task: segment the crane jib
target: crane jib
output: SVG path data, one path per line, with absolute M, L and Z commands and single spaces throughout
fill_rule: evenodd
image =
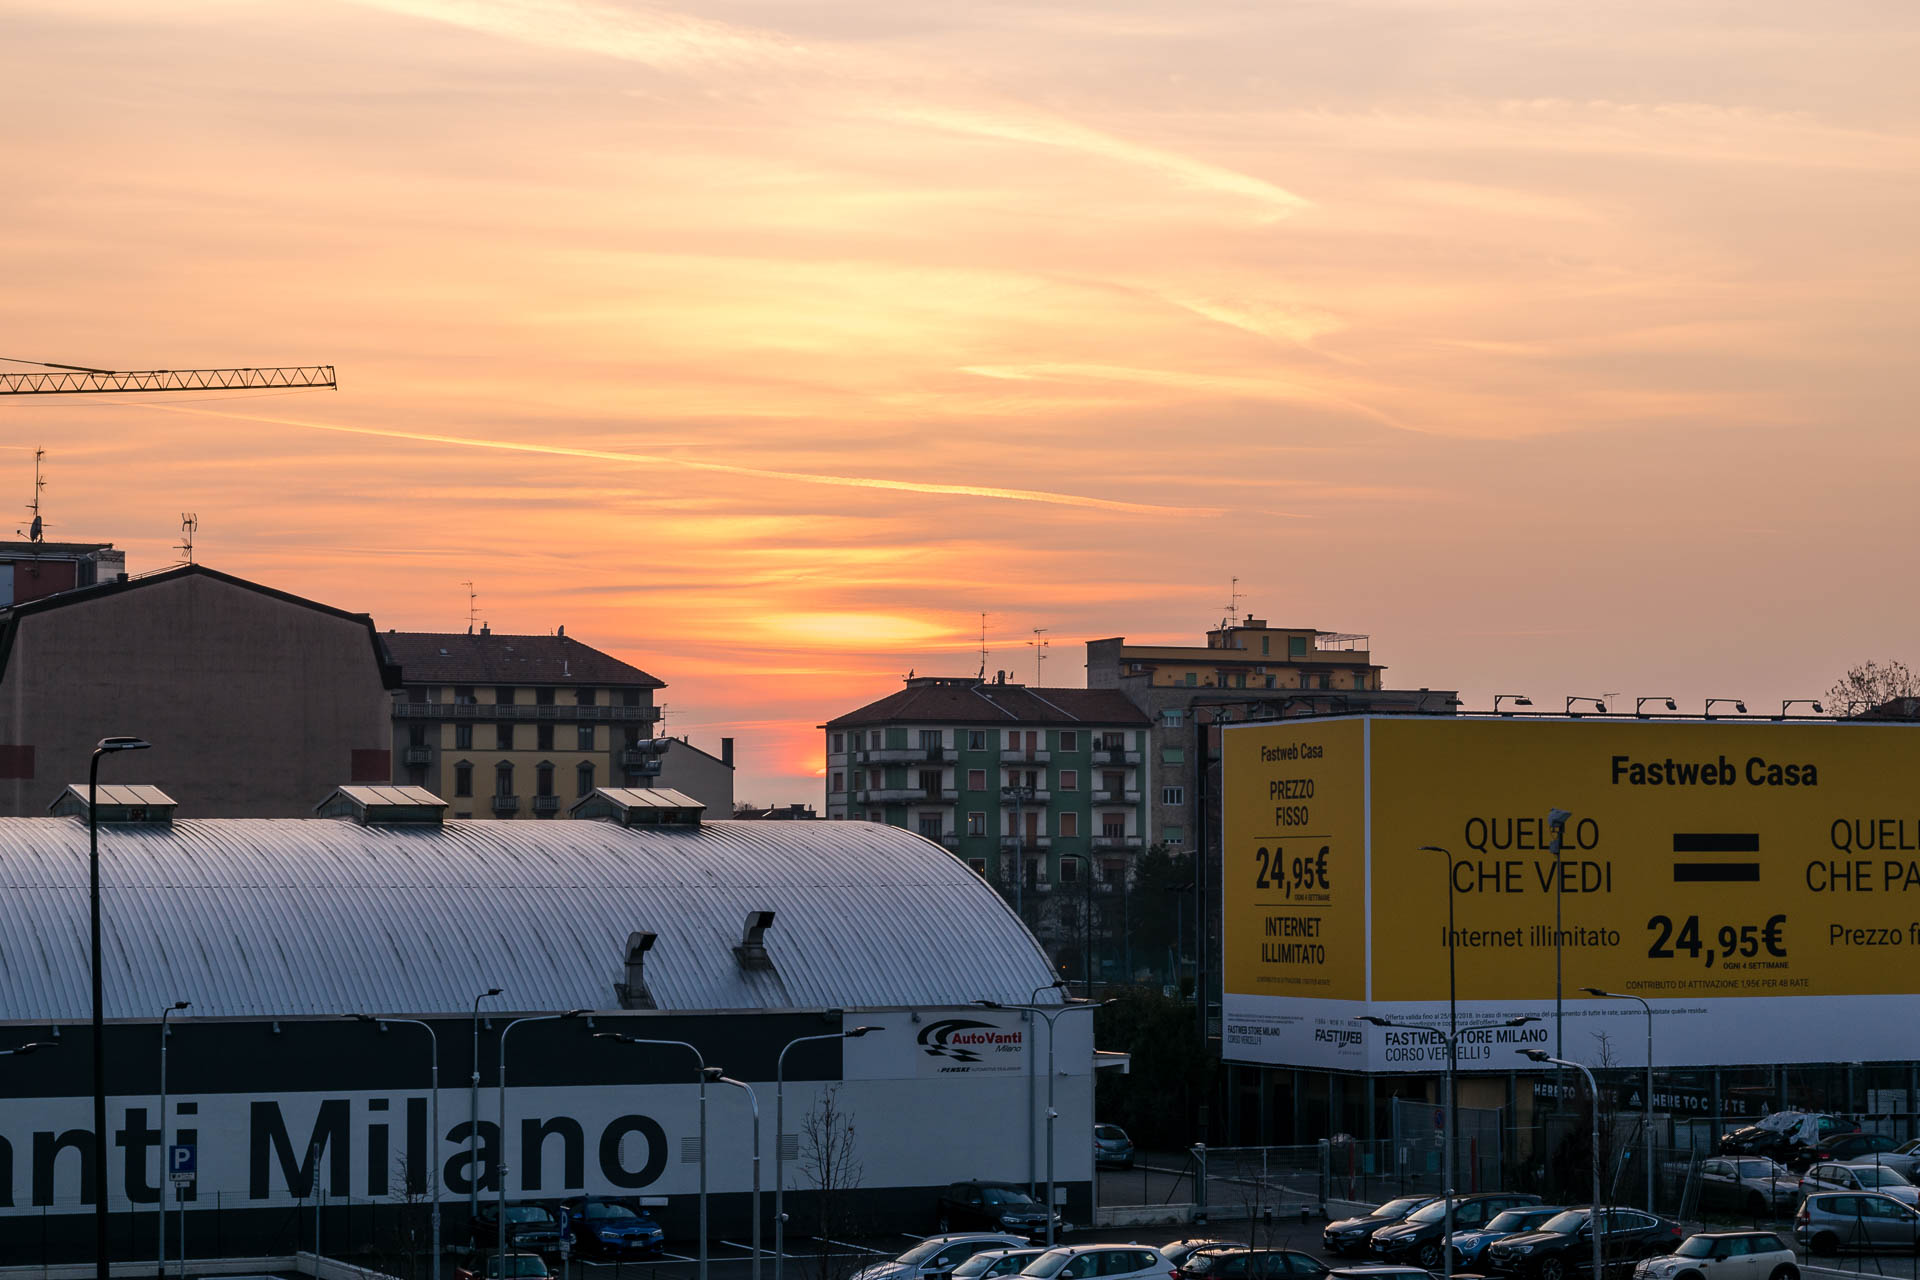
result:
M 266 388 L 337 388 L 334 365 L 175 370 L 101 371 L 71 369 L 40 372 L 0 373 L 0 395 L 128 393 L 194 390 L 232 390 Z

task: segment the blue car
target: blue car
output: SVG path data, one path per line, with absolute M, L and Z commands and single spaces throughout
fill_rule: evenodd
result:
M 1480 1260 L 1491 1243 L 1506 1236 L 1536 1230 L 1543 1223 L 1564 1210 L 1557 1206 L 1531 1205 L 1502 1211 L 1481 1228 L 1469 1231 L 1457 1231 L 1452 1235 L 1455 1269 L 1472 1266 Z
M 650 1215 L 613 1200 L 586 1197 L 565 1201 L 560 1212 L 562 1238 L 571 1242 L 573 1253 L 588 1257 L 621 1258 L 660 1254 L 664 1244 L 664 1231 Z

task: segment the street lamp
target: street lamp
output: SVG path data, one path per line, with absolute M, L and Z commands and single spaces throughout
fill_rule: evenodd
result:
M 97 834 L 97 783 L 100 760 L 103 754 L 151 748 L 151 743 L 137 737 L 115 736 L 100 739 L 90 757 L 88 800 L 88 822 L 90 873 L 92 1018 L 93 1135 L 92 1142 L 93 1161 L 100 1190 L 95 1203 L 96 1280 L 109 1280 L 108 1241 L 108 1198 L 104 1191 L 108 1159 L 105 1075 L 100 873 Z
M 1500 705 L 1502 701 L 1511 701 L 1517 706 L 1529 707 L 1533 705 L 1530 698 L 1524 695 L 1499 694 L 1494 697 L 1493 710 L 1495 714 L 1501 714 Z M 1509 711 L 1506 715 L 1512 715 Z
M 442 1244 L 442 1231 L 439 1145 L 441 1137 L 439 1114 L 439 1058 L 436 1033 L 429 1023 L 414 1018 L 380 1016 L 358 1013 L 349 1016 L 358 1021 L 375 1025 L 383 1031 L 389 1023 L 413 1025 L 426 1030 L 430 1041 L 430 1138 L 425 1155 L 427 1170 L 427 1190 L 431 1198 L 430 1245 L 434 1274 L 439 1272 Z M 469 1174 L 473 1174 L 473 1164 L 469 1162 Z M 473 1181 L 477 1190 L 477 1177 Z
M 502 989 L 495 987 L 478 994 L 473 1001 L 472 1030 L 472 1047 L 470 1091 L 470 1114 L 467 1169 L 470 1185 L 469 1223 L 477 1218 L 478 1200 L 477 1143 L 478 1121 L 478 1096 L 481 1077 L 479 1043 L 479 1007 L 482 1000 L 502 995 Z
M 1710 698 L 1705 700 L 1703 715 L 1706 719 L 1714 718 L 1712 708 L 1717 703 L 1731 703 L 1734 707 L 1737 714 L 1747 714 L 1747 708 L 1743 700 L 1731 698 Z
M 13 1048 L 0 1051 L 0 1056 L 29 1055 L 43 1048 L 57 1048 L 57 1042 L 30 1042 Z
M 1820 701 L 1809 699 L 1783 700 L 1781 714 L 1775 719 L 1783 719 L 1789 714 L 1791 706 L 1798 705 L 1808 705 L 1816 716 L 1826 714 Z
M 975 1000 L 974 1005 L 984 1008 L 1011 1011 L 1023 1009 L 1046 1022 L 1048 1030 L 1048 1077 L 1049 1085 L 1047 1101 L 1047 1246 L 1053 1248 L 1055 1233 L 1055 1154 L 1054 1125 L 1057 1115 L 1055 1107 L 1054 1024 L 1057 1018 L 1068 1012 L 1091 1011 L 1116 1002 L 1112 1000 L 1068 1004 L 1056 1009 L 1050 1014 L 1038 1006 L 1015 1006 L 989 1000 Z
M 1598 714 L 1607 714 L 1607 708 L 1603 699 L 1593 697 L 1568 696 L 1565 701 L 1565 714 L 1570 716 L 1575 715 L 1573 709 L 1574 703 L 1591 703 Z
M 506 1258 L 509 1245 L 510 1231 L 506 1209 L 509 1166 L 507 1162 L 507 1038 L 513 1028 L 524 1023 L 571 1019 L 591 1012 L 585 1009 L 574 1009 L 560 1013 L 526 1016 L 509 1021 L 500 1032 L 497 1083 L 499 1094 L 499 1114 L 496 1167 L 497 1175 L 497 1233 L 498 1277 L 506 1277 L 508 1273 Z
M 1468 1032 L 1516 1027 L 1538 1021 L 1532 1016 L 1517 1016 L 1497 1023 L 1472 1025 L 1442 1033 L 1433 1028 L 1390 1020 L 1372 1015 L 1361 1015 L 1360 1020 L 1382 1027 L 1392 1027 L 1442 1036 L 1447 1045 L 1446 1092 L 1444 1103 L 1443 1197 L 1445 1214 L 1442 1239 L 1447 1277 L 1453 1276 L 1453 1227 L 1455 1124 L 1455 1087 L 1458 1037 Z
M 759 1113 L 756 1092 L 745 1082 L 725 1076 L 721 1067 L 704 1068 L 703 1074 L 714 1082 L 740 1088 L 748 1095 L 752 1114 L 752 1194 L 751 1201 L 752 1251 L 751 1280 L 760 1280 L 762 1254 L 760 1201 L 761 1185 L 760 1169 L 761 1163 Z
M 1037 1137 L 1033 1114 L 1036 1100 L 1037 1076 L 1034 1069 L 1035 1057 L 1029 1052 L 1027 1113 L 1029 1169 L 1027 1189 L 1029 1195 L 1033 1195 L 1037 1188 Z M 1030 994 L 1028 1005 L 1037 1004 L 1039 995 L 1042 991 L 1061 990 L 1067 986 L 1066 979 L 1056 979 L 1049 983 L 1035 987 Z M 1032 1019 L 1029 1015 L 1028 1022 L 1032 1025 Z
M 1082 864 L 1086 889 L 1086 913 L 1083 923 L 1082 935 L 1083 953 L 1083 980 L 1086 998 L 1092 997 L 1092 979 L 1093 969 L 1091 939 L 1091 928 L 1093 911 L 1094 865 L 1089 855 L 1078 853 L 1062 853 L 1057 855 L 1060 861 L 1074 859 Z
M 848 1030 L 798 1037 L 788 1042 L 776 1057 L 776 1159 L 774 1280 L 781 1280 L 784 1255 L 784 1227 L 786 1220 L 783 1205 L 784 1177 L 784 1062 L 787 1052 L 797 1044 L 817 1041 L 859 1038 L 872 1031 L 885 1030 L 883 1026 L 862 1025 Z
M 1534 1061 L 1578 1069 L 1585 1077 L 1590 1089 L 1591 1107 L 1590 1161 L 1592 1182 L 1592 1200 L 1588 1226 L 1592 1244 L 1592 1276 L 1603 1276 L 1601 1265 L 1601 1222 L 1599 1115 L 1597 1084 L 1590 1070 L 1581 1064 L 1549 1055 L 1544 1050 L 1524 1049 L 1516 1051 Z
M 641 1038 L 615 1032 L 596 1032 L 593 1038 L 635 1045 L 648 1045 L 683 1048 L 693 1055 L 697 1066 L 698 1096 L 699 1166 L 697 1280 L 707 1280 L 708 1262 L 708 1212 L 707 1071 L 702 1054 L 693 1044 L 684 1041 Z
M 1650 1003 L 1640 996 L 1629 993 L 1614 993 L 1595 987 L 1585 987 L 1584 992 L 1597 998 L 1636 1001 L 1642 1005 L 1647 1021 L 1646 1046 L 1646 1077 L 1643 1112 L 1643 1143 L 1645 1163 L 1646 1205 L 1648 1212 L 1654 1212 L 1654 1179 L 1652 1122 L 1653 1100 L 1653 1016 Z
M 1672 697 L 1655 696 L 1635 698 L 1635 717 L 1645 718 L 1645 714 L 1642 710 L 1643 705 L 1648 702 L 1664 702 L 1667 711 L 1677 711 L 1677 703 Z
M 1023 806 L 1035 800 L 1036 788 L 1024 785 L 1002 786 L 1000 793 L 1002 804 L 1011 798 L 1015 807 L 1014 840 L 1016 857 L 1014 882 L 1016 915 L 1024 921 L 1023 892 L 1025 873 L 1023 831 Z
M 167 1053 L 170 1030 L 169 1021 L 171 1014 L 191 1007 L 189 1001 L 176 1001 L 162 1011 L 160 1038 L 159 1107 L 159 1125 L 162 1175 L 162 1184 L 157 1197 L 159 1204 L 158 1273 L 163 1278 L 166 1273 L 166 1218 L 171 1182 L 167 1136 L 167 1115 L 168 1101 L 167 1078 Z M 184 1268 L 184 1240 L 181 1260 Z

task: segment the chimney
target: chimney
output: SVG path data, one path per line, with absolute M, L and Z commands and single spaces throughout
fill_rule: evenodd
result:
M 565 637 L 565 633 L 564 624 L 560 624 L 557 629 L 557 637 L 564 639 Z
M 721 749 L 720 757 L 723 764 L 731 768 L 734 763 L 734 739 L 730 737 L 722 737 L 720 741 Z
M 635 931 L 629 935 L 625 950 L 625 981 L 616 985 L 616 994 L 623 1009 L 653 1009 L 657 1007 L 644 979 L 644 958 L 658 940 L 653 932 Z
M 486 636 L 490 635 L 490 624 L 483 622 L 480 629 L 480 633 L 482 636 Z

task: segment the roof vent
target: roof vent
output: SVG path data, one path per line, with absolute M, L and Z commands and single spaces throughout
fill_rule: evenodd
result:
M 103 784 L 97 787 L 97 821 L 103 823 L 140 823 L 154 825 L 171 824 L 177 802 L 156 786 L 143 784 Z M 87 820 L 89 791 L 86 784 L 76 783 L 68 785 L 49 807 L 48 813 Z
M 413 786 L 381 785 L 349 785 L 338 788 L 315 808 L 316 815 L 325 818 L 349 818 L 363 826 L 440 826 L 448 803 L 424 788 Z
M 774 966 L 765 944 L 764 935 L 774 922 L 775 912 L 771 910 L 752 910 L 747 913 L 741 943 L 734 948 L 735 954 L 742 968 L 750 970 L 769 970 Z
M 646 954 L 657 942 L 657 934 L 637 930 L 629 935 L 625 948 L 625 980 L 615 984 L 615 993 L 621 1008 L 650 1010 L 658 1007 L 644 981 L 643 967 Z
M 593 793 L 577 802 L 568 813 L 573 818 L 613 820 L 624 826 L 664 826 L 697 828 L 701 826 L 705 805 L 683 793 L 669 789 L 596 788 Z

